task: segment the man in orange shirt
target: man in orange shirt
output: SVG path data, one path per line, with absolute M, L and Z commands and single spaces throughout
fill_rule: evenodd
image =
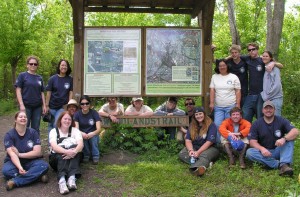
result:
M 230 118 L 224 120 L 220 126 L 219 131 L 222 136 L 221 138 L 221 142 L 229 158 L 229 163 L 230 167 L 234 165 L 235 165 L 234 150 L 239 153 L 239 158 L 240 166 L 242 169 L 246 168 L 245 162 L 244 161 L 244 157 L 249 141 L 247 137 L 250 131 L 251 123 L 246 120 L 242 118 L 242 111 L 239 107 L 235 107 L 230 110 Z

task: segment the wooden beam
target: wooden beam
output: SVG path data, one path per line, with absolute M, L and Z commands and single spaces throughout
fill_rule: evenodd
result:
M 82 93 L 83 81 L 82 82 L 83 76 L 83 69 L 84 61 L 83 46 L 84 40 L 83 36 L 84 26 L 84 0 L 72 0 L 73 16 L 74 41 L 74 55 L 73 59 L 74 59 L 73 80 L 73 89 L 74 95 L 78 102 L 78 100 Z
M 150 8 L 125 8 L 99 7 L 85 7 L 85 12 L 114 12 L 118 13 L 122 12 L 135 13 L 161 13 L 178 14 L 192 14 L 193 9 L 176 9 Z
M 204 7 L 208 2 L 209 1 L 215 1 L 213 0 L 204 0 L 200 1 L 197 1 L 195 6 L 194 7 L 194 8 L 191 14 L 192 18 L 194 18 L 198 16 L 201 11 L 202 11 Z

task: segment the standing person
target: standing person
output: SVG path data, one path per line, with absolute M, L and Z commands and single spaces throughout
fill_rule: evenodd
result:
M 217 128 L 210 118 L 205 113 L 203 108 L 196 107 L 194 111 L 194 115 L 191 123 L 188 130 L 185 141 L 185 148 L 180 151 L 179 157 L 183 162 L 191 164 L 190 166 L 190 170 L 193 174 L 197 176 L 201 176 L 205 174 L 206 169 L 209 167 L 210 163 L 216 161 L 219 155 L 218 149 L 214 147 L 216 140 Z M 190 161 L 194 159 L 197 161 Z
M 134 116 L 152 116 L 153 114 L 153 110 L 148 106 L 143 104 L 143 98 L 141 97 L 133 97 L 131 102 L 132 104 L 128 106 L 125 112 L 125 115 Z
M 263 81 L 265 70 L 266 68 L 269 72 L 270 71 L 274 68 L 275 64 L 278 68 L 283 68 L 283 65 L 279 63 L 272 62 L 265 67 L 265 66 L 261 58 L 258 53 L 259 47 L 256 43 L 250 43 L 247 45 L 247 49 L 250 55 L 246 56 L 241 56 L 241 59 L 246 62 L 247 66 L 248 66 L 249 78 L 249 91 L 248 95 L 245 99 L 245 101 L 243 107 L 243 112 L 244 118 L 250 122 L 251 123 L 253 118 L 255 114 L 257 119 L 261 117 L 262 117 L 262 110 L 263 100 L 261 96 L 261 92 L 263 91 Z
M 25 111 L 28 119 L 27 123 L 27 127 L 30 127 L 34 129 L 39 133 L 40 131 L 40 122 L 42 113 L 45 114 L 47 110 L 46 108 L 45 101 L 43 80 L 41 76 L 36 73 L 39 65 L 39 61 L 37 57 L 33 56 L 29 56 L 26 61 L 27 63 L 27 72 L 23 72 L 18 75 L 15 85 L 16 89 L 16 94 L 20 110 L 21 111 Z
M 212 77 L 210 85 L 210 110 L 214 112 L 214 121 L 218 129 L 223 120 L 230 117 L 229 112 L 234 107 L 240 107 L 241 91 L 240 92 L 241 87 L 240 82 L 237 76 L 231 73 L 230 74 L 230 69 L 226 63 L 222 59 L 216 62 L 215 74 Z M 221 133 L 217 132 L 217 137 L 216 141 L 219 145 L 220 141 L 220 134 Z
M 239 156 L 240 168 L 245 169 L 246 167 L 244 160 L 245 153 L 247 149 L 249 142 L 249 141 L 247 137 L 250 131 L 251 123 L 246 120 L 242 118 L 242 111 L 239 107 L 235 107 L 230 110 L 230 118 L 224 120 L 220 126 L 219 128 L 219 132 L 220 132 L 222 136 L 221 138 L 221 142 L 229 158 L 229 167 L 235 165 L 235 160 L 233 152 L 233 148 L 234 149 L 238 152 Z M 235 149 L 238 147 L 233 147 L 232 144 L 234 143 L 240 143 L 244 144 L 240 151 Z M 243 142 L 238 142 L 238 141 L 242 141 Z
M 240 57 L 241 47 L 238 45 L 233 44 L 230 48 L 229 50 L 232 58 L 231 58 L 227 61 L 226 62 L 227 65 L 230 66 L 231 73 L 232 73 L 238 76 L 239 79 L 241 84 L 241 98 L 240 107 L 242 108 L 245 98 L 248 94 L 248 72 L 247 65 Z
M 291 166 L 293 160 L 294 146 L 294 142 L 298 136 L 299 132 L 289 121 L 285 119 L 280 116 L 275 116 L 275 105 L 270 101 L 266 101 L 263 105 L 263 112 L 264 116 L 256 120 L 251 127 L 249 136 L 250 142 L 250 148 L 246 151 L 246 156 L 249 160 L 260 163 L 272 169 L 279 169 L 279 175 L 282 176 L 286 175 L 291 176 L 293 175 L 293 169 L 289 166 Z
M 155 109 L 154 115 L 161 116 L 181 116 L 185 115 L 185 112 L 177 107 L 177 98 L 175 97 L 169 97 L 167 101 Z M 175 127 L 163 127 L 162 130 L 163 128 L 166 132 L 166 133 L 170 135 L 169 138 L 170 139 L 172 140 L 175 139 L 176 132 L 177 128 Z
M 4 138 L 4 143 L 7 154 L 3 165 L 2 172 L 5 178 L 9 179 L 6 184 L 6 189 L 9 191 L 16 187 L 21 187 L 30 184 L 39 179 L 43 182 L 48 182 L 48 177 L 46 174 L 48 170 L 48 164 L 43 160 L 39 158 L 42 157 L 41 142 L 38 132 L 32 128 L 27 128 L 27 116 L 24 111 L 20 111 L 15 114 L 15 125 L 13 129 L 9 130 L 6 134 Z
M 74 127 L 75 125 L 74 121 L 71 114 L 67 111 L 62 112 L 57 121 L 56 127 L 51 130 L 49 134 L 49 142 L 51 146 L 54 156 L 57 161 L 57 166 L 55 166 L 57 170 L 57 175 L 59 187 L 59 191 L 61 194 L 65 194 L 69 193 L 69 190 L 77 190 L 76 182 L 76 178 L 80 178 L 81 174 L 80 169 L 80 153 L 83 148 L 83 141 L 81 133 L 78 129 Z
M 98 112 L 101 117 L 107 117 L 113 122 L 118 122 L 118 118 L 115 116 L 124 115 L 124 108 L 123 104 L 119 103 L 117 98 L 115 97 L 108 97 L 107 99 L 107 103 L 102 106 Z
M 49 111 L 54 118 L 54 121 L 49 122 L 48 127 L 48 134 L 55 124 L 57 120 L 60 115 L 64 110 L 63 106 L 67 104 L 70 99 L 72 99 L 73 95 L 73 79 L 70 75 L 72 70 L 71 69 L 69 62 L 67 60 L 61 59 L 58 64 L 56 70 L 56 74 L 52 76 L 51 76 L 46 87 L 47 92 L 46 99 L 46 103 L 47 111 Z
M 189 124 L 191 123 L 193 115 L 194 115 L 195 103 L 194 99 L 190 97 L 189 97 L 185 99 L 185 104 L 186 110 L 185 115 L 188 115 L 189 117 Z M 185 138 L 188 128 L 189 127 L 181 127 L 180 130 L 184 136 L 183 139 Z
M 99 115 L 96 110 L 90 109 L 90 107 L 91 101 L 89 97 L 90 96 L 84 95 L 80 98 L 80 102 L 81 110 L 79 110 L 74 114 L 74 118 L 76 127 L 77 128 L 81 131 L 84 142 L 83 155 L 83 162 L 87 163 L 91 158 L 93 163 L 95 165 L 97 165 L 98 164 L 100 156 L 99 147 L 99 135 L 101 128 L 100 120 L 101 120 Z
M 276 67 L 274 67 L 271 71 L 267 70 L 265 71 L 263 81 L 263 90 L 261 93 L 262 99 L 265 101 L 269 100 L 272 101 L 275 107 L 275 115 L 281 116 L 281 112 L 283 101 L 283 93 L 280 74 L 280 69 Z M 273 54 L 269 51 L 264 51 L 262 55 L 262 60 L 267 68 L 270 63 L 274 61 L 273 58 Z
M 67 105 L 67 110 L 72 116 L 73 117 L 75 113 L 78 109 L 78 104 L 75 99 L 70 99 Z

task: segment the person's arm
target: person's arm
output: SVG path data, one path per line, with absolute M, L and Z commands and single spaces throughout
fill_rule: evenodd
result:
M 281 63 L 272 61 L 273 62 L 271 62 L 266 66 L 265 67 L 267 72 L 271 72 L 274 67 L 275 66 L 280 69 L 282 69 L 284 67 Z
M 28 159 L 33 159 L 38 158 L 42 156 L 41 145 L 34 145 L 33 150 L 25 153 L 18 153 L 20 152 L 16 149 L 18 148 L 12 147 L 11 146 L 11 150 L 15 152 L 15 153 L 19 158 Z
M 186 113 L 182 110 L 178 108 L 175 108 L 173 112 L 172 112 L 174 116 L 184 116 L 185 114 Z
M 242 138 L 247 137 L 250 131 L 251 125 L 251 123 L 244 119 L 242 119 L 241 122 L 241 130 L 239 131 L 241 134 L 241 136 Z
M 23 101 L 21 92 L 21 88 L 20 87 L 16 87 L 16 94 L 20 109 L 20 111 L 25 111 L 25 107 Z
M 169 113 L 164 110 L 165 109 L 164 105 L 165 107 L 165 104 L 163 104 L 158 107 L 156 109 L 154 113 L 154 115 L 160 116 L 164 116 L 168 114 Z
M 215 89 L 214 88 L 210 88 L 210 104 L 209 105 L 211 113 L 212 112 L 214 108 L 215 96 Z
M 46 99 L 45 104 L 46 102 L 46 109 L 48 113 L 49 110 L 49 104 L 51 96 L 52 91 L 51 93 L 51 91 L 47 91 L 46 95 Z
M 292 129 L 284 136 L 276 141 L 275 144 L 276 146 L 280 146 L 284 145 L 287 141 L 292 141 L 296 139 L 299 133 L 298 129 L 294 128 Z
M 199 158 L 198 157 L 202 154 L 201 153 L 206 150 L 212 145 L 214 144 L 210 141 L 206 141 L 195 153 L 195 157 Z
M 20 162 L 19 156 L 14 152 L 16 151 L 13 151 L 13 148 L 15 147 L 11 147 L 6 149 L 8 155 L 9 155 L 12 162 L 18 169 L 20 174 L 25 174 L 26 172 L 23 168 Z
M 236 101 L 236 107 L 240 108 L 241 94 L 241 89 L 235 89 Z
M 192 141 L 190 139 L 186 139 L 185 141 L 185 145 L 188 151 L 189 155 L 190 156 L 194 156 L 195 152 L 193 148 Z
M 45 97 L 44 92 L 41 92 L 42 101 L 43 107 L 42 105 L 43 109 L 43 114 L 46 114 L 47 110 L 45 101 Z
M 88 135 L 88 139 L 89 139 L 97 135 L 99 135 L 99 134 L 101 130 L 101 125 L 100 121 L 97 121 L 96 124 L 96 130 L 94 130 L 94 131 L 87 134 Z
M 69 91 L 69 99 L 70 101 L 73 97 L 73 91 Z

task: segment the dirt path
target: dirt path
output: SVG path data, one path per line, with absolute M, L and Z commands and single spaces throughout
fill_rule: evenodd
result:
M 105 174 L 99 174 L 96 169 L 106 164 L 112 164 L 123 165 L 134 161 L 135 155 L 128 153 L 118 151 L 117 152 L 113 152 L 104 155 L 100 158 L 100 162 L 98 166 L 95 166 L 91 164 L 85 164 L 81 166 L 82 176 L 77 185 L 78 186 L 78 190 L 74 192 L 71 192 L 67 195 L 76 196 L 122 196 L 123 191 L 128 190 L 124 186 L 122 182 L 117 177 L 113 177 L 107 178 Z M 48 174 L 50 179 L 48 183 L 46 184 L 39 182 L 30 185 L 25 187 L 16 188 L 11 191 L 6 191 L 5 186 L 6 182 L 1 172 L 0 175 L 0 196 L 15 197 L 19 196 L 26 197 L 37 197 L 44 196 L 42 197 L 55 196 L 61 196 L 58 191 L 58 186 L 55 171 L 54 173 L 50 167 Z M 2 169 L 4 159 L 6 154 L 3 143 L 3 139 L 5 134 L 8 130 L 12 128 L 14 121 L 12 116 L 2 116 L 0 119 L 0 169 Z M 47 136 L 42 138 L 42 143 L 44 155 L 44 159 L 47 160 L 48 159 L 47 142 Z M 101 182 L 109 183 L 111 184 L 101 184 Z M 114 185 L 114 187 L 108 186 L 110 185 Z M 46 132 L 45 130 L 40 132 Z

